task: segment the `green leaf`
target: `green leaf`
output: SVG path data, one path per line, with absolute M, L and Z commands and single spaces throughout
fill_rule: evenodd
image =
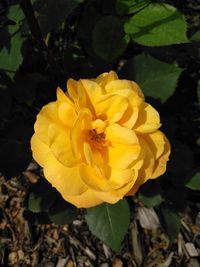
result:
M 174 64 L 169 64 L 158 60 L 148 55 L 141 54 L 135 57 L 134 60 L 135 73 L 134 74 L 136 83 L 137 82 L 140 86 L 146 97 L 147 96 L 162 100 L 160 102 L 164 102 L 174 93 L 177 83 L 178 79 L 180 75 L 183 70 Z
M 120 249 L 120 245 L 126 233 L 127 233 L 130 220 L 130 213 L 128 204 L 125 198 L 113 205 L 107 203 L 97 206 L 93 208 L 87 209 L 86 221 L 92 233 L 113 249 L 114 251 L 118 251 Z
M 154 181 L 152 182 L 150 181 L 143 185 L 143 186 L 140 190 L 139 194 L 138 195 L 138 200 L 142 202 L 148 208 L 157 206 L 164 201 L 163 200 L 161 193 L 161 189 L 159 185 L 159 184 Z
M 59 196 L 49 210 L 48 214 L 51 221 L 54 223 L 58 225 L 62 225 L 71 223 L 77 216 L 78 214 L 78 209 L 74 206 L 67 202 L 59 195 Z
M 33 212 L 40 212 L 47 211 L 53 204 L 58 196 L 58 194 L 56 190 L 44 179 L 40 179 L 36 184 L 34 184 L 30 187 L 30 191 L 28 197 L 28 209 Z
M 190 42 L 189 41 L 186 35 L 187 27 L 186 20 L 184 16 L 174 7 L 170 5 L 166 4 L 161 4 L 153 3 L 155 4 L 150 4 L 132 17 L 126 22 L 124 28 L 126 33 L 131 35 L 132 39 L 136 42 L 142 45 L 151 46 L 159 46 L 177 44 L 181 43 Z
M 187 181 L 186 187 L 187 187 L 193 190 L 200 190 L 200 172 L 196 172 L 188 182 Z
M 104 16 L 97 22 L 94 28 L 93 32 L 92 41 L 93 49 L 97 56 L 102 59 L 106 61 L 111 62 L 115 61 L 126 49 L 129 40 L 128 36 L 124 34 L 123 27 L 123 25 L 119 18 L 112 16 Z
M 170 209 L 166 208 L 162 208 L 161 210 L 160 208 L 160 221 L 163 227 L 172 242 L 175 238 L 176 238 L 180 230 L 181 224 L 179 216 L 175 212 Z
M 190 39 L 192 41 L 196 42 L 200 42 L 200 31 L 198 31 L 192 35 Z
M 45 35 L 51 31 L 54 31 L 58 29 L 58 28 L 61 24 L 73 10 L 73 9 L 77 7 L 79 3 L 83 2 L 83 0 L 72 0 L 68 1 L 58 0 L 57 1 L 51 0 L 44 0 L 40 1 L 36 1 L 34 8 L 37 12 L 37 18 L 39 22 L 43 35 Z
M 0 46 L 0 69 L 6 71 L 8 75 L 12 78 L 14 76 L 15 72 L 19 67 L 19 66 L 22 62 L 23 58 L 21 48 L 22 50 L 22 45 L 24 41 L 24 37 L 22 35 L 20 30 L 21 24 L 24 18 L 23 14 L 19 6 L 17 6 L 19 5 L 13 6 L 9 9 L 8 18 L 13 21 L 14 25 L 10 25 L 4 28 L 3 29 L 0 33 L 0 39 L 2 40 L 2 44 Z
M 137 12 L 148 5 L 148 4 L 152 2 L 152 0 L 117 0 L 116 6 L 116 10 L 119 15 L 122 15 L 135 13 Z

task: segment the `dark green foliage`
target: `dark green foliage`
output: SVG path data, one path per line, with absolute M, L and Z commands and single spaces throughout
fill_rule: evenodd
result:
M 120 201 L 113 205 L 109 204 L 103 204 L 93 208 L 87 209 L 86 220 L 90 230 L 93 234 L 99 238 L 108 245 L 115 251 L 119 251 L 121 243 L 124 237 L 127 232 L 130 221 L 130 213 L 128 204 L 125 199 Z
M 70 223 L 75 219 L 78 213 L 78 209 L 72 205 L 63 200 L 61 196 L 45 179 L 41 179 L 29 189 L 29 193 L 28 193 L 26 202 L 28 211 L 25 213 L 31 215 L 30 220 L 34 223 L 38 216 L 41 223 L 46 223 L 46 218 L 48 218 L 49 222 L 55 223 L 60 225 Z M 41 215 L 42 213 L 42 217 L 40 215 Z

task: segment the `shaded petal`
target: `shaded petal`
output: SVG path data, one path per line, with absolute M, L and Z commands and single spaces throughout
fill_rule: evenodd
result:
M 124 114 L 128 107 L 128 103 L 126 99 L 122 97 L 118 96 L 115 96 L 111 104 L 107 110 L 106 113 L 108 120 L 111 124 L 116 122 L 120 120 Z
M 82 179 L 87 186 L 91 189 L 98 191 L 103 191 L 107 192 L 120 187 L 120 186 L 117 182 L 113 181 L 111 181 L 107 178 L 104 175 L 104 174 L 101 169 L 96 166 L 98 165 L 94 165 L 93 167 L 89 165 L 82 165 L 80 171 L 81 169 L 81 175 Z
M 138 118 L 139 110 L 139 108 L 137 107 L 128 106 L 127 110 L 126 110 L 121 119 L 120 119 L 118 123 L 123 126 L 128 128 L 131 129 L 133 128 Z
M 80 158 L 83 154 L 83 144 L 86 137 L 85 136 L 85 130 L 90 129 L 91 129 L 92 125 L 92 116 L 90 110 L 89 110 L 85 108 L 81 110 L 75 123 L 73 127 L 70 132 L 70 140 L 71 144 L 72 152 L 75 158 Z
M 106 131 L 106 138 L 113 144 L 118 144 L 129 145 L 138 144 L 138 139 L 134 131 L 129 129 L 125 127 L 123 127 L 118 124 L 114 124 L 107 127 L 105 133 Z
M 96 196 L 92 190 L 88 189 L 88 190 L 81 194 L 82 195 L 74 196 L 70 196 L 66 194 L 62 195 L 64 199 L 74 205 L 78 208 L 88 208 L 99 205 L 100 204 L 104 202 Z
M 62 196 L 67 195 L 77 195 L 81 194 L 87 190 L 87 187 L 83 182 L 80 176 L 80 165 L 77 164 L 77 165 L 71 168 L 66 167 L 58 161 L 57 160 L 52 154 L 49 154 L 45 161 L 44 166 L 44 175 L 49 182 L 60 192 Z
M 43 167 L 45 162 L 46 158 L 50 152 L 50 148 L 38 138 L 36 134 L 34 134 L 31 139 L 31 147 L 34 160 L 41 166 Z
M 154 169 L 155 163 L 155 159 L 153 154 L 146 141 L 141 137 L 140 140 L 141 149 L 141 153 L 139 157 L 139 159 L 141 159 L 143 160 L 143 164 L 141 168 L 140 170 L 139 168 L 138 178 L 136 182 L 136 184 L 140 185 L 142 184 L 152 177 L 152 174 Z
M 169 160 L 170 150 L 170 144 L 167 138 L 164 136 L 165 141 L 164 150 L 163 154 L 156 160 L 155 165 L 151 178 L 153 179 L 158 177 L 159 176 L 160 176 L 165 173 L 167 166 L 167 161 Z
M 96 102 L 94 107 L 96 112 L 96 116 L 100 119 L 105 120 L 109 120 L 110 123 L 113 123 L 121 119 L 128 106 L 128 104 L 127 100 L 123 97 L 115 95 L 102 95 Z
M 156 132 L 146 135 L 143 136 L 143 137 L 148 144 L 153 154 L 156 159 L 160 157 L 164 151 L 164 149 L 165 143 L 166 143 L 164 134 L 160 131 L 156 131 Z
M 142 133 L 149 133 L 155 131 L 161 126 L 160 121 L 160 117 L 158 112 L 150 105 L 146 103 L 144 103 L 141 107 L 139 113 L 138 118 L 135 125 L 134 126 L 135 131 Z
M 70 105 L 73 106 L 73 102 L 71 100 L 68 96 L 66 92 L 65 94 L 62 89 L 58 87 L 56 93 L 58 101 L 62 102 L 66 102 Z
M 108 192 L 97 192 L 96 190 L 95 194 L 97 197 L 98 198 L 102 199 L 102 200 L 111 204 L 113 204 L 120 200 L 121 199 L 130 191 L 134 184 L 137 178 L 137 172 L 135 171 L 129 170 L 125 170 L 121 172 L 126 172 L 125 173 L 125 176 L 127 176 L 130 178 L 131 182 L 127 183 L 126 185 L 116 190 L 115 190 Z M 122 173 L 120 174 L 123 175 Z

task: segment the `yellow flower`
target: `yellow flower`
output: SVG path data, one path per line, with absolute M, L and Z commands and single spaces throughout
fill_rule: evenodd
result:
M 34 126 L 35 133 L 30 141 L 34 159 L 44 168 L 44 176 L 61 194 L 64 199 L 78 207 L 92 207 L 104 202 L 115 203 L 127 195 L 132 195 L 138 190 L 139 186 L 149 179 L 155 178 L 163 174 L 166 169 L 166 165 L 170 152 L 170 145 L 164 134 L 158 130 L 161 124 L 158 112 L 149 104 L 145 102 L 143 94 L 135 82 L 127 80 L 120 80 L 114 71 L 102 74 L 95 79 L 68 80 L 67 85 L 68 92 L 64 93 L 59 87 L 57 91 L 57 100 L 48 104 L 41 109 Z

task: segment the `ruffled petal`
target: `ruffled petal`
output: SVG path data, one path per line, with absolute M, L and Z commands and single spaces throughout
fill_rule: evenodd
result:
M 123 127 L 118 124 L 114 124 L 107 127 L 105 133 L 106 131 L 106 137 L 113 145 L 116 144 L 131 145 L 138 144 L 138 139 L 134 131 L 129 129 L 125 127 Z
M 126 184 L 122 187 L 116 190 L 115 190 L 108 192 L 99 192 L 95 191 L 95 193 L 96 197 L 102 199 L 102 201 L 107 202 L 111 204 L 113 204 L 117 202 L 125 196 L 131 189 L 135 183 L 135 182 L 137 178 L 137 171 L 127 170 L 123 171 L 126 172 L 126 176 L 128 176 L 129 177 L 131 182 L 130 182 Z
M 108 150 L 109 160 L 108 164 L 112 167 L 110 168 L 121 169 L 125 169 L 129 167 L 139 156 L 140 152 L 140 148 L 141 149 L 139 145 L 125 145 L 119 144 L 115 146 L 110 146 Z
M 77 115 L 75 110 L 73 106 L 68 104 L 67 102 L 62 102 L 58 107 L 58 114 L 59 118 L 63 124 L 67 127 L 73 127 L 74 124 L 77 118 Z
M 39 139 L 46 144 L 49 145 L 50 141 L 48 135 L 48 129 L 50 124 L 53 123 L 57 123 L 59 126 L 60 122 L 58 115 L 58 107 L 57 102 L 51 102 L 43 107 L 40 112 L 37 116 L 37 119 L 34 125 L 34 129 Z
M 98 168 L 97 164 L 93 166 L 89 165 L 81 165 L 81 175 L 82 179 L 87 186 L 91 189 L 98 191 L 109 192 L 107 191 L 113 190 L 120 187 L 120 185 L 115 181 L 110 181 L 108 178 L 110 177 L 105 177 L 104 172 L 103 174 L 102 169 Z
M 170 150 L 170 145 L 168 140 L 165 135 L 164 138 L 165 141 L 164 150 L 161 156 L 156 160 L 155 165 L 151 178 L 152 179 L 156 178 L 160 176 L 165 173 L 167 166 L 167 161 L 169 160 Z
M 80 165 L 78 164 L 72 168 L 68 168 L 66 167 L 58 161 L 57 160 L 52 154 L 49 154 L 46 159 L 44 163 L 44 175 L 49 182 L 60 192 L 63 197 L 66 195 L 77 195 L 81 194 L 87 190 L 87 187 L 83 182 L 80 176 Z
M 134 130 L 138 132 L 139 133 L 148 133 L 156 131 L 161 125 L 160 122 L 160 117 L 158 112 L 150 105 L 146 103 L 144 103 L 141 107 L 139 113 L 138 118 L 135 125 L 134 126 Z
M 62 195 L 64 199 L 74 205 L 79 208 L 88 208 L 99 205 L 99 204 L 103 203 L 103 201 L 97 197 L 93 191 L 89 189 L 88 190 L 83 193 L 83 194 L 76 196 L 70 196 L 66 194 Z
M 31 139 L 31 145 L 32 153 L 33 157 L 38 164 L 42 167 L 44 166 L 44 161 L 45 163 L 46 158 L 50 152 L 49 146 L 48 146 L 39 139 L 36 134 L 34 134 Z
M 102 88 L 106 88 L 104 87 L 110 82 L 114 80 L 117 80 L 118 78 L 117 74 L 115 73 L 117 72 L 111 71 L 107 73 L 108 72 L 106 72 L 98 76 L 95 80 L 95 82 L 99 84 Z

